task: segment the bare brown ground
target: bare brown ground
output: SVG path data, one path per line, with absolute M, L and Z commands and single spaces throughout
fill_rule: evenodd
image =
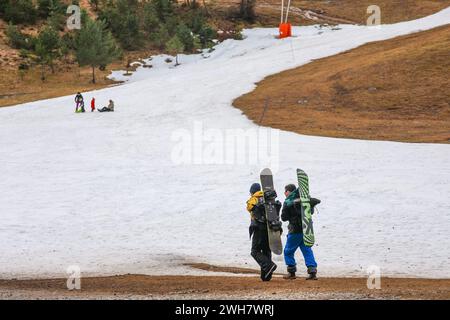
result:
M 302 25 L 316 23 L 350 23 L 365 24 L 369 15 L 367 11 L 368 6 L 376 4 L 380 7 L 382 23 L 387 24 L 416 19 L 435 13 L 449 6 L 450 0 L 379 0 L 375 1 L 371 0 L 341 0 L 337 1 L 321 0 L 292 0 L 291 5 L 292 9 L 289 14 L 289 21 L 296 25 Z M 270 26 L 268 25 L 277 26 L 280 21 L 281 5 L 281 0 L 262 0 L 256 2 L 256 23 L 261 25 Z M 236 8 L 241 0 L 218 0 L 213 3 L 220 8 Z M 310 19 L 300 11 L 310 10 L 314 14 L 310 15 L 319 19 Z
M 259 274 L 259 271 L 255 269 L 247 268 L 230 267 L 222 266 L 218 266 L 205 263 L 187 263 L 183 265 L 185 265 L 193 268 L 211 272 L 222 272 L 236 274 Z
M 293 0 L 293 7 L 306 8 L 331 16 L 343 18 L 349 20 L 354 21 L 360 24 L 365 24 L 368 18 L 367 9 L 370 5 L 378 5 L 381 10 L 381 19 L 383 24 L 397 23 L 398 22 L 412 20 L 430 15 L 447 7 L 450 5 L 450 0 L 379 0 L 375 1 L 371 0 L 342 0 L 336 1 L 318 0 Z M 276 2 L 276 0 L 270 0 Z
M 412 142 L 426 142 L 449 143 L 450 139 L 450 43 L 450 25 L 438 28 L 381 42 L 371 43 L 338 55 L 314 61 L 306 65 L 271 76 L 258 83 L 255 90 L 235 100 L 234 105 L 256 122 L 260 122 L 266 101 L 268 108 L 262 120 L 262 125 L 310 135 Z
M 25 280 L 0 280 L 0 299 L 431 299 L 450 299 L 450 279 L 381 278 L 381 290 L 367 290 L 367 280 L 363 278 L 321 278 L 317 281 L 306 281 L 302 276 L 294 280 L 285 280 L 275 275 L 271 282 L 263 282 L 256 276 L 164 276 L 133 275 L 129 274 L 121 276 L 81 278 L 81 290 L 68 291 L 65 279 Z

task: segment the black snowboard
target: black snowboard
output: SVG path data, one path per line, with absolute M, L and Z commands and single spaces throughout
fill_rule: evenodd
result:
M 283 250 L 281 238 L 281 223 L 279 215 L 275 205 L 276 201 L 276 197 L 275 193 L 272 173 L 270 169 L 266 168 L 261 171 L 260 176 L 261 183 L 262 189 L 264 193 L 264 202 L 268 231 L 269 245 L 271 250 L 274 254 L 281 255 Z

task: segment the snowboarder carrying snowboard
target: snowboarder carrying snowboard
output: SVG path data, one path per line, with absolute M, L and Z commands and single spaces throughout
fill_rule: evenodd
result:
M 83 99 L 84 101 L 83 97 L 80 92 L 78 92 L 74 99 L 76 104 L 76 108 L 75 112 L 77 113 L 79 112 L 78 109 L 81 105 L 82 109 L 84 109 L 84 104 Z M 82 112 L 84 112 L 83 110 Z
M 288 273 L 283 278 L 288 280 L 292 280 L 296 278 L 295 274 L 297 270 L 294 255 L 299 247 L 303 255 L 309 276 L 308 276 L 307 280 L 316 280 L 317 268 L 317 264 L 311 247 L 304 244 L 301 217 L 300 200 L 299 191 L 295 185 L 291 184 L 285 186 L 285 193 L 286 199 L 283 205 L 281 216 L 282 221 L 289 221 L 287 239 L 284 250 L 284 257 Z M 311 212 L 314 213 L 314 206 L 321 202 L 319 200 L 311 197 Z
M 249 211 L 251 218 L 251 223 L 249 229 L 250 238 L 252 239 L 251 255 L 259 265 L 261 269 L 261 277 L 262 281 L 270 281 L 273 273 L 278 266 L 272 261 L 272 256 L 269 244 L 268 234 L 264 202 L 264 196 L 259 183 L 253 183 L 250 189 L 250 198 L 247 202 L 247 210 Z M 281 210 L 281 203 L 278 202 L 277 210 Z

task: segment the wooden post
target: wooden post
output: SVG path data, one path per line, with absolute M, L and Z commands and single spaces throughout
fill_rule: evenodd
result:
M 262 113 L 258 124 L 261 125 L 264 118 L 264 117 L 269 105 L 269 98 L 267 97 L 265 101 L 265 103 L 264 108 Z

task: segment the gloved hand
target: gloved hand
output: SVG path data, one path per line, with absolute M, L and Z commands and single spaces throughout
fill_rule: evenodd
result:
M 321 200 L 316 198 L 312 198 L 311 196 L 310 201 L 311 207 L 317 206 L 316 205 L 321 203 Z
M 314 213 L 315 206 L 321 203 L 321 200 L 316 198 L 310 198 L 311 212 L 311 214 L 315 214 Z
M 278 214 L 278 216 L 281 209 L 282 205 L 280 201 L 276 200 L 275 205 L 275 207 L 277 211 Z
M 277 194 L 275 190 L 267 190 L 265 191 L 264 192 L 264 198 L 268 200 L 271 199 L 275 199 L 277 196 Z
M 256 210 L 260 211 L 265 212 L 265 208 L 264 203 L 257 203 L 256 205 L 255 203 L 254 210 Z
M 282 231 L 282 225 L 281 221 L 272 221 L 269 225 L 270 229 L 272 229 L 274 231 Z

